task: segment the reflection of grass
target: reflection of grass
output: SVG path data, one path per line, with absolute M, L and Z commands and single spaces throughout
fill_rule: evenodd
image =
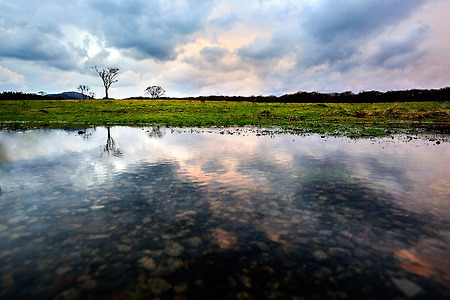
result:
M 138 126 L 143 125 L 182 126 L 276 126 L 287 129 L 300 129 L 304 132 L 335 134 L 344 134 L 356 136 L 383 136 L 398 130 L 402 131 L 420 128 L 442 126 L 447 130 L 450 122 L 450 105 L 446 102 L 379 103 L 371 104 L 367 103 L 355 104 L 329 103 L 324 104 L 268 103 L 171 100 L 58 100 L 44 101 L 31 100 L 27 101 L 0 101 L 0 121 L 2 127 L 40 127 L 87 126 L 123 125 Z

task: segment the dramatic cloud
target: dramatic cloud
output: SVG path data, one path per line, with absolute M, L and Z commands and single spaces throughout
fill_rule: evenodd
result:
M 307 18 L 303 24 L 310 34 L 323 43 L 327 44 L 336 39 L 349 38 L 353 37 L 358 39 L 364 37 L 378 31 L 385 26 L 390 26 L 394 25 L 409 15 L 422 4 L 426 1 L 422 0 L 398 0 L 382 1 L 368 0 L 364 1 L 354 0 L 336 0 L 332 1 L 323 1 L 318 5 L 312 8 L 308 11 Z
M 304 90 L 333 91 L 372 89 L 436 88 L 448 85 L 450 69 L 450 48 L 447 31 L 450 26 L 446 13 L 450 8 L 447 0 L 308 0 L 297 2 L 274 0 L 243 1 L 233 0 L 135 0 L 83 0 L 64 2 L 53 0 L 34 2 L 26 0 L 0 3 L 0 68 L 2 76 L 1 87 L 5 91 L 21 88 L 28 92 L 43 90 L 50 92 L 73 90 L 80 84 L 87 84 L 102 97 L 101 83 L 90 67 L 96 65 L 100 67 L 116 66 L 120 68 L 119 82 L 111 88 L 111 97 L 140 96 L 148 85 L 162 85 L 169 96 L 220 94 L 248 95 L 253 94 L 280 94 Z
M 311 9 L 302 27 L 305 31 L 304 39 L 308 41 L 306 44 L 305 55 L 301 62 L 307 66 L 319 65 L 327 62 L 332 64 L 351 59 L 355 56 L 361 55 L 361 47 L 364 43 L 380 34 L 389 27 L 396 26 L 407 17 L 415 10 L 419 8 L 425 1 L 421 0 L 416 0 L 374 1 L 375 0 L 359 1 L 354 1 L 341 0 L 337 1 L 324 1 L 318 6 Z
M 426 55 L 426 50 L 421 48 L 421 42 L 425 40 L 429 32 L 429 27 L 422 25 L 420 26 L 415 26 L 404 35 L 399 37 L 392 37 L 385 40 L 380 43 L 377 49 L 369 59 L 369 63 L 374 66 L 381 66 L 392 69 L 393 68 L 402 68 L 412 64 L 417 64 L 422 56 Z
M 89 3 L 92 14 L 96 20 L 90 34 L 103 36 L 107 46 L 127 50 L 128 55 L 136 59 L 142 59 L 150 57 L 162 60 L 175 59 L 176 55 L 175 48 L 179 45 L 188 42 L 191 34 L 201 29 L 207 16 L 211 2 L 203 0 L 173 1 L 121 1 L 97 0 Z
M 42 8 L 32 3 L 26 2 L 23 8 L 4 5 L 0 5 L 0 39 L 2 43 L 0 47 L 0 57 L 5 58 L 14 58 L 26 61 L 39 62 L 44 62 L 48 65 L 56 67 L 65 70 L 73 69 L 73 65 L 76 61 L 76 57 L 82 50 L 75 47 L 71 43 L 62 41 L 63 36 L 59 22 L 47 14 L 42 12 Z M 34 15 L 39 22 L 35 23 L 32 22 Z

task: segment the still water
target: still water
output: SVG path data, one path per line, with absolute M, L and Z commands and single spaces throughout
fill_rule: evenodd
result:
M 312 135 L 302 136 L 248 128 L 224 129 L 178 129 L 113 127 L 88 129 L 83 132 L 62 130 L 39 130 L 20 132 L 0 131 L 0 299 L 380 299 L 446 299 L 450 296 L 450 143 L 400 136 L 394 138 L 353 140 Z

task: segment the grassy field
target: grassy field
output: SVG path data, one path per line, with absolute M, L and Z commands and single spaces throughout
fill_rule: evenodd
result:
M 48 128 L 101 126 L 123 125 L 130 126 L 206 127 L 256 126 L 269 127 L 278 127 L 295 131 L 336 135 L 359 136 L 385 136 L 393 133 L 425 130 L 429 129 L 447 131 L 450 127 L 450 102 L 368 103 L 349 104 L 333 103 L 321 104 L 232 102 L 218 101 L 156 100 L 27 100 L 25 101 L 0 101 L 0 126 L 5 129 Z

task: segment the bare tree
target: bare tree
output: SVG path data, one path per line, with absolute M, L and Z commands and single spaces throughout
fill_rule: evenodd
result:
M 89 92 L 90 88 L 88 86 L 84 85 L 79 85 L 77 89 L 79 90 L 82 95 L 83 99 L 89 98 Z
M 158 86 L 150 86 L 145 89 L 146 94 L 148 94 L 153 98 L 158 98 L 164 95 L 165 91 L 162 87 Z
M 90 67 L 95 70 L 101 78 L 103 82 L 105 90 L 105 99 L 108 99 L 108 91 L 110 87 L 113 83 L 117 82 L 118 80 L 116 79 L 119 74 L 119 69 L 110 67 L 106 69 L 99 70 L 96 65 L 95 67 Z

